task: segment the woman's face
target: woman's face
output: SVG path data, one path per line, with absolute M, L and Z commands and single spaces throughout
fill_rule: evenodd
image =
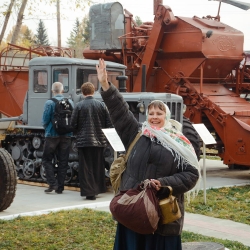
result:
M 165 112 L 161 110 L 157 107 L 153 107 L 153 106 L 149 109 L 148 114 L 148 124 L 149 122 L 150 126 L 153 126 L 159 128 L 163 127 L 165 122 L 166 114 Z

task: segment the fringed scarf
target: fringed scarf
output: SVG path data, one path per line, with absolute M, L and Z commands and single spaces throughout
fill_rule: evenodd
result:
M 199 178 L 194 188 L 187 192 L 187 199 L 190 203 L 190 197 L 194 198 L 198 193 L 200 189 L 201 176 L 200 171 L 200 166 L 194 149 L 192 145 L 188 139 L 183 135 L 182 130 L 182 125 L 178 122 L 169 118 L 171 114 L 169 109 L 167 105 L 163 103 L 166 109 L 166 118 L 165 122 L 164 127 L 160 128 L 150 126 L 146 120 L 142 126 L 142 135 L 149 137 L 153 141 L 156 137 L 163 147 L 164 147 L 170 151 L 178 162 L 178 168 L 181 168 L 182 170 L 189 164 L 196 168 L 199 173 Z

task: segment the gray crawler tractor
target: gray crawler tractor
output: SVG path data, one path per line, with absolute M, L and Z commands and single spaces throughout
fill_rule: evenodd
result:
M 72 99 L 75 104 L 84 98 L 80 90 L 82 83 L 89 81 L 95 85 L 96 90 L 95 97 L 102 101 L 99 91 L 100 86 L 97 77 L 96 68 L 97 60 L 80 59 L 61 57 L 38 57 L 29 61 L 29 78 L 28 89 L 23 106 L 23 114 L 17 117 L 2 118 L 1 121 L 16 121 L 15 129 L 19 132 L 6 135 L 5 139 L 1 142 L 3 147 L 9 152 L 15 164 L 17 175 L 21 180 L 42 182 L 46 182 L 46 176 L 42 161 L 44 138 L 44 130 L 41 123 L 44 104 L 48 99 L 52 98 L 51 86 L 53 82 L 59 81 L 63 83 L 65 97 Z M 106 61 L 108 76 L 108 80 L 114 84 L 121 91 L 131 110 L 139 122 L 145 121 L 146 117 L 145 110 L 150 102 L 157 99 L 164 101 L 169 107 L 172 114 L 171 118 L 183 123 L 183 131 L 193 144 L 198 156 L 200 149 L 200 139 L 189 120 L 183 118 L 183 101 L 181 97 L 174 94 L 162 93 L 134 92 L 132 93 L 126 92 L 125 75 L 126 66 L 116 63 Z M 69 186 L 78 186 L 78 153 L 75 144 L 75 137 L 73 136 L 69 158 L 68 169 L 65 184 Z M 106 147 L 105 154 L 106 166 L 109 167 L 113 160 L 114 153 L 111 147 Z M 55 156 L 54 163 L 55 175 L 57 171 L 57 160 Z

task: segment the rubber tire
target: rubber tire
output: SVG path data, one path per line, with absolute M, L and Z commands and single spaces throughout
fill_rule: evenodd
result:
M 191 121 L 187 118 L 183 116 L 183 134 L 186 136 L 193 146 L 197 156 L 199 162 L 200 158 L 201 152 L 201 146 L 202 145 L 201 140 L 199 135 L 195 129 L 192 125 Z
M 0 211 L 2 211 L 8 208 L 11 204 L 12 203 L 16 193 L 17 179 L 17 177 L 15 165 L 13 160 L 11 156 L 5 149 L 1 148 L 0 149 Z

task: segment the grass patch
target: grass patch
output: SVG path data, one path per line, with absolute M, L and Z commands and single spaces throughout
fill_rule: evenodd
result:
M 206 155 L 205 159 L 206 157 L 206 159 L 215 160 L 220 160 L 222 159 L 218 156 Z M 203 154 L 201 154 L 200 157 L 200 159 L 203 159 Z
M 0 220 L 0 249 L 3 250 L 59 250 L 112 250 L 113 246 L 116 227 L 116 224 L 112 218 L 110 213 L 85 209 L 82 210 L 76 209 L 74 210 L 66 211 L 62 211 L 45 215 L 29 217 L 21 217 L 8 221 Z M 184 231 L 182 235 L 182 242 L 214 242 L 222 244 L 229 249 L 245 250 L 250 249 L 237 241 L 222 240 Z
M 22 217 L 9 221 L 0 221 L 0 249 L 37 250 L 45 249 L 52 250 L 62 249 L 69 250 L 74 250 L 79 249 L 83 250 L 104 249 L 112 249 L 115 232 L 115 223 L 112 219 L 110 214 L 105 212 L 98 212 L 88 209 L 78 210 L 63 211 L 40 216 L 26 217 Z
M 112 250 L 113 246 L 116 227 L 116 223 L 111 217 L 110 213 L 86 209 L 81 210 L 75 209 L 76 210 L 62 211 L 45 215 L 29 217 L 20 217 L 10 221 L 0 220 L 0 249 L 3 250 L 68 250 Z M 218 218 L 227 219 L 246 224 L 250 224 L 250 185 L 245 186 L 215 189 L 210 189 L 206 191 L 207 201 L 207 205 L 204 204 L 203 191 L 200 191 L 198 197 L 188 205 L 186 203 L 186 211 L 192 213 L 196 213 Z M 236 241 L 223 240 L 189 232 L 183 231 L 182 238 L 182 242 L 213 242 L 222 244 L 227 248 L 231 250 L 249 250 L 250 248 Z
M 215 160 L 221 160 L 221 158 L 216 154 L 218 154 L 218 150 L 206 148 L 206 159 Z M 200 159 L 203 159 L 203 147 L 201 147 L 201 150 Z
M 205 215 L 217 218 L 226 219 L 250 225 L 250 185 L 243 186 L 227 187 L 216 189 L 210 189 L 206 191 L 206 206 L 204 203 L 204 194 L 201 190 L 198 195 L 190 204 L 186 204 L 186 212 L 194 213 L 199 214 Z

